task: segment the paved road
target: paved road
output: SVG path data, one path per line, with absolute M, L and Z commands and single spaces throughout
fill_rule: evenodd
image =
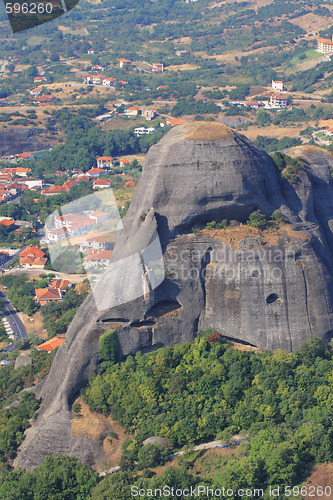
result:
M 7 334 L 14 336 L 15 341 L 19 340 L 23 338 L 27 338 L 27 333 L 24 326 L 17 313 L 17 312 L 10 302 L 8 298 L 5 293 L 0 291 L 0 298 L 2 306 L 2 317 L 5 328 Z M 11 352 L 16 348 L 14 343 L 5 349 L 6 352 Z

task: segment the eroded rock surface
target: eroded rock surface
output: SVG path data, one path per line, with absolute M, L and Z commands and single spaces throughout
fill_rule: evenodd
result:
M 100 458 L 100 448 L 87 439 L 73 439 L 71 433 L 71 403 L 98 363 L 98 341 L 100 334 L 110 328 L 117 328 L 123 355 L 164 345 L 173 345 L 193 340 L 198 329 L 213 327 L 225 336 L 247 342 L 261 349 L 297 349 L 314 334 L 326 340 L 332 335 L 333 307 L 333 266 L 332 251 L 333 236 L 332 157 L 317 148 L 295 150 L 289 153 L 303 155 L 308 164 L 294 187 L 282 178 L 272 159 L 243 136 L 235 133 L 222 124 L 197 122 L 174 128 L 148 153 L 142 176 L 118 237 L 113 256 L 113 262 L 98 286 L 95 294 L 91 294 L 80 308 L 69 328 L 65 343 L 60 347 L 48 378 L 35 392 L 44 399 L 36 421 L 28 431 L 15 464 L 29 470 L 40 464 L 48 454 L 63 453 L 78 456 L 82 461 L 93 464 Z M 269 216 L 278 208 L 292 223 L 273 235 L 240 238 L 237 245 L 230 230 L 193 232 L 193 228 L 214 220 L 233 219 L 243 223 L 256 208 Z M 121 287 L 131 290 L 134 275 L 140 270 L 145 277 L 152 277 L 142 257 L 142 251 L 158 237 L 161 243 L 165 269 L 165 279 L 155 289 L 151 279 L 144 283 L 139 297 L 123 304 L 116 302 Z M 129 268 L 126 258 L 138 254 L 134 269 Z

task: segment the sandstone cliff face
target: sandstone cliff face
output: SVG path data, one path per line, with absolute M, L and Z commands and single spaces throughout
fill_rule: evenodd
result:
M 164 345 L 173 345 L 192 340 L 199 329 L 211 327 L 231 338 L 244 341 L 263 349 L 297 349 L 313 335 L 330 338 L 333 328 L 333 257 L 331 251 L 333 221 L 332 158 L 316 148 L 290 151 L 290 154 L 303 155 L 309 164 L 294 187 L 281 178 L 271 158 L 244 137 L 219 124 L 195 123 L 174 128 L 148 153 L 142 176 L 118 237 L 111 266 L 97 287 L 80 308 L 69 328 L 66 341 L 60 348 L 46 382 L 35 391 L 44 401 L 36 421 L 29 430 L 15 464 L 31 470 L 49 454 L 64 453 L 78 456 L 82 461 L 93 464 L 100 458 L 100 448 L 87 439 L 74 440 L 71 436 L 71 403 L 76 393 L 85 383 L 98 362 L 98 341 L 100 334 L 110 328 L 117 328 L 123 355 Z M 268 216 L 278 208 L 292 222 L 292 229 L 280 231 L 272 243 L 256 238 L 241 240 L 237 246 L 211 232 L 191 233 L 192 226 L 223 218 L 245 221 L 251 212 L 258 208 Z M 136 270 L 129 269 L 126 257 L 139 254 L 158 237 L 161 241 L 166 277 L 158 287 L 144 285 L 140 297 L 123 304 L 115 305 L 120 286 L 130 288 L 135 274 L 140 267 L 144 275 L 149 275 L 144 259 L 135 261 Z

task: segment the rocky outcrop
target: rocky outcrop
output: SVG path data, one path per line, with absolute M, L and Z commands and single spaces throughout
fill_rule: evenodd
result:
M 46 131 L 36 128 L 20 128 L 16 127 L 14 128 L 9 128 L 0 130 L 0 156 L 22 153 L 28 151 L 30 152 L 42 150 L 50 147 L 50 144 L 40 137 L 40 134 Z
M 192 340 L 199 329 L 211 327 L 230 338 L 247 342 L 261 349 L 297 349 L 313 335 L 329 339 L 333 329 L 333 258 L 332 253 L 333 205 L 331 168 L 333 163 L 332 157 L 317 148 L 299 151 L 309 163 L 301 173 L 295 187 L 282 179 L 272 159 L 243 136 L 220 124 L 199 122 L 174 128 L 148 153 L 142 176 L 118 236 L 111 265 L 95 289 L 78 311 L 56 356 L 50 374 L 36 392 L 44 400 L 35 422 L 29 430 L 15 464 L 31 470 L 47 455 L 57 453 L 73 454 L 92 465 L 99 457 L 97 447 L 87 439 L 76 440 L 71 437 L 71 404 L 78 391 L 85 383 L 98 362 L 98 341 L 100 334 L 110 328 L 117 328 L 123 355 L 164 345 L 173 345 Z M 196 231 L 212 220 L 233 219 L 242 224 L 256 208 L 269 216 L 278 208 L 292 223 L 269 237 L 255 235 L 251 238 L 240 237 L 237 243 L 231 231 Z M 156 266 L 159 244 L 162 252 L 165 272 L 161 277 L 161 266 Z

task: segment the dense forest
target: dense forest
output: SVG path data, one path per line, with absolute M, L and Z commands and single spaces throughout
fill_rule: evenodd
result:
M 315 463 L 333 460 L 332 350 L 315 337 L 307 342 L 299 352 L 291 353 L 279 350 L 275 352 L 250 352 L 235 350 L 229 345 L 221 342 L 211 343 L 208 339 L 210 331 L 201 332 L 193 343 L 159 350 L 151 354 L 130 356 L 122 364 L 108 358 L 109 347 L 116 343 L 111 333 L 109 345 L 102 339 L 103 358 L 99 370 L 82 394 L 83 399 L 89 403 L 91 409 L 116 418 L 134 437 L 124 441 L 120 471 L 103 479 L 88 467 L 69 457 L 50 457 L 33 472 L 12 471 L 5 460 L 13 454 L 20 439 L 6 447 L 1 440 L 1 429 L 7 430 L 12 423 L 15 429 L 17 415 L 30 415 L 36 404 L 26 398 L 15 416 L 1 413 L 0 442 L 4 455 L 1 475 L 0 496 L 30 500 L 63 498 L 72 499 L 107 499 L 118 500 L 130 498 L 130 488 L 157 488 L 165 484 L 179 488 L 194 487 L 199 484 L 221 489 L 225 484 L 235 492 L 241 488 L 263 489 L 263 498 L 269 500 L 269 486 L 278 487 L 301 485 L 306 479 Z M 168 438 L 171 450 L 218 438 L 227 443 L 236 434 L 244 437 L 237 450 L 218 462 L 203 476 L 195 472 L 194 464 L 200 455 L 187 452 L 178 462 L 178 469 L 166 468 L 158 476 L 150 469 L 166 463 L 166 453 L 157 445 L 142 446 L 142 442 L 147 436 L 160 435 Z M 20 375 L 7 368 L 7 380 Z M 9 390 L 3 382 L 1 392 Z M 235 493 L 232 498 L 242 498 Z M 150 498 L 149 493 L 140 498 Z M 295 493 L 291 498 L 299 498 Z M 279 498 L 288 498 L 282 494 Z

